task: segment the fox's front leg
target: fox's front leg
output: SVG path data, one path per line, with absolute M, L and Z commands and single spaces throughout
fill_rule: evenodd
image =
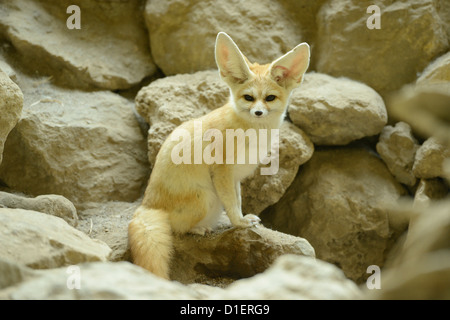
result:
M 240 181 L 236 182 L 234 179 L 233 170 L 232 166 L 228 165 L 219 165 L 214 170 L 212 176 L 213 183 L 219 198 L 222 203 L 229 218 L 232 224 L 237 227 L 250 227 L 259 223 L 260 221 L 259 217 L 252 214 L 248 214 L 243 216 L 241 208 Z

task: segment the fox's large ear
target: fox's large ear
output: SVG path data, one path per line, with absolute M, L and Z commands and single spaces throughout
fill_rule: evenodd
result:
M 307 69 L 309 65 L 310 55 L 310 46 L 306 43 L 301 43 L 293 49 L 272 63 L 269 70 L 272 78 L 281 86 L 291 90 L 297 86 L 302 82 L 303 76 Z
M 243 83 L 250 78 L 251 72 L 247 63 L 246 64 L 246 59 L 232 39 L 224 32 L 220 32 L 217 36 L 216 40 L 215 53 L 216 62 L 223 80 L 230 85 Z

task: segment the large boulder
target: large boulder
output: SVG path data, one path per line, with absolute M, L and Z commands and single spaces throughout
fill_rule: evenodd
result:
M 377 1 L 363 0 L 333 0 L 324 4 L 317 15 L 318 31 L 317 42 L 318 46 L 317 55 L 317 71 L 336 76 L 344 76 L 364 82 L 382 94 L 399 88 L 403 85 L 414 81 L 418 72 L 422 71 L 428 64 L 432 60 L 450 48 L 446 30 L 447 26 L 440 16 L 440 6 L 437 1 L 429 0 L 393 1 L 381 0 Z M 380 29 L 370 29 L 367 25 L 371 26 L 371 16 L 375 12 L 367 13 L 367 9 L 372 5 L 377 5 L 380 10 Z
M 111 249 L 104 243 L 98 240 L 91 239 L 89 236 L 73 228 L 60 218 L 38 212 L 20 209 L 12 209 L 0 208 L 0 238 L 2 245 L 0 249 L 0 258 L 27 266 L 36 269 L 44 269 L 53 268 L 85 262 L 92 261 L 105 261 L 108 259 Z
M 352 141 L 368 136 L 378 135 L 387 122 L 387 114 L 384 102 L 378 93 L 363 83 L 344 78 L 335 78 L 328 75 L 317 73 L 307 73 L 301 86 L 293 92 L 289 109 L 289 114 L 294 124 L 303 129 L 316 145 L 345 145 Z
M 232 284 L 223 291 L 219 291 L 213 292 L 210 296 L 211 299 L 234 299 L 261 300 L 269 300 L 273 299 L 278 300 L 334 300 L 357 299 L 361 296 L 361 291 L 354 282 L 345 277 L 342 271 L 334 265 L 309 257 L 294 255 L 283 255 L 266 271 L 251 278 L 239 280 Z
M 245 229 L 233 228 L 227 216 L 223 213 L 216 229 L 211 233 L 204 236 L 189 234 L 174 236 L 174 254 L 172 258 L 171 273 L 171 279 L 185 283 L 197 282 L 223 285 L 240 278 L 252 276 L 267 269 L 277 257 L 286 253 L 315 257 L 314 248 L 304 239 L 274 231 L 260 226 L 253 228 Z M 109 261 L 131 261 L 131 257 L 128 242 L 128 224 L 140 202 L 137 201 L 133 203 L 119 202 L 100 203 L 80 212 L 80 221 L 77 228 L 90 236 L 106 243 L 112 250 Z
M 33 198 L 26 197 L 19 195 L 0 191 L 0 208 L 24 209 L 27 210 L 36 211 L 59 217 L 66 221 L 70 226 L 76 226 L 78 222 L 78 215 L 75 207 L 69 200 L 62 196 L 58 195 L 43 195 Z
M 23 106 L 23 94 L 19 87 L 9 78 L 7 74 L 0 69 L 0 165 L 2 162 L 4 146 L 7 136 L 17 123 L 19 121 Z
M 400 217 L 391 216 L 390 208 L 396 205 L 398 198 L 405 194 L 405 190 L 392 176 L 383 162 L 370 151 L 358 148 L 348 148 L 316 150 L 311 160 L 302 166 L 298 175 L 279 202 L 263 213 L 261 217 L 264 224 L 277 230 L 307 239 L 315 249 L 317 258 L 336 264 L 345 272 L 346 276 L 360 283 L 367 277 L 366 268 L 371 265 L 383 266 L 385 256 L 392 243 L 407 226 L 407 221 L 403 221 Z
M 97 262 L 85 263 L 69 268 L 61 268 L 49 270 L 31 270 L 22 266 L 0 259 L 0 299 L 23 300 L 37 299 L 86 300 L 133 300 L 137 299 L 156 300 L 229 300 L 238 300 L 247 299 L 256 300 L 279 299 L 313 299 L 317 300 L 330 299 L 356 299 L 361 297 L 361 290 L 350 280 L 346 279 L 342 272 L 333 265 L 307 257 L 291 255 L 286 255 L 279 258 L 270 269 L 259 275 L 251 278 L 239 280 L 226 289 L 196 284 L 186 286 L 174 281 L 169 281 L 159 278 L 139 267 L 126 262 Z M 193 312 L 187 303 L 183 303 L 181 307 L 169 310 L 169 314 L 176 315 L 185 312 Z M 272 313 L 272 309 L 265 309 L 261 306 L 255 306 L 254 311 Z M 231 310 L 215 309 L 213 314 L 223 314 Z M 199 305 L 194 302 L 191 307 Z M 206 315 L 204 309 L 201 314 Z M 203 305 L 209 303 L 204 301 Z
M 171 278 L 183 283 L 204 282 L 214 283 L 218 279 L 228 278 L 234 280 L 251 277 L 268 269 L 277 258 L 285 254 L 294 254 L 315 258 L 314 248 L 305 239 L 285 234 L 259 226 L 245 229 L 231 228 L 222 226 L 212 233 L 204 237 L 196 235 L 176 235 L 174 243 L 174 250 L 175 254 L 172 263 Z
M 416 82 L 417 84 L 434 83 L 448 83 L 450 80 L 450 52 L 447 53 L 439 57 L 432 62 L 427 67 L 422 73 Z
M 2 2 L 0 9 L 0 33 L 10 41 L 15 49 L 14 56 L 20 59 L 21 63 L 29 69 L 54 78 L 57 83 L 73 87 L 84 88 L 96 87 L 113 90 L 128 88 L 139 83 L 143 78 L 152 74 L 156 71 L 156 67 L 152 61 L 148 42 L 148 38 L 142 14 L 142 4 L 141 0 L 123 1 L 110 1 L 94 2 L 87 0 L 76 1 L 76 5 L 80 8 L 80 29 L 69 29 L 66 24 L 73 11 L 67 12 L 69 6 L 74 5 L 73 1 L 67 0 L 34 1 L 24 0 L 11 1 L 7 0 Z
M 300 166 L 309 160 L 313 154 L 314 150 L 314 146 L 307 135 L 303 131 L 285 120 L 280 128 L 279 145 L 279 167 L 277 173 L 272 175 L 261 175 L 259 168 L 250 176 L 244 179 L 241 183 L 242 209 L 244 213 L 260 214 L 267 207 L 278 202 L 285 192 L 296 176 Z
M 145 138 L 141 131 L 130 101 L 114 93 L 107 91 L 87 92 L 59 88 L 40 78 L 30 79 L 22 75 L 19 79 L 19 84 L 25 95 L 25 99 L 22 118 L 10 134 L 5 146 L 3 162 L 0 167 L 0 178 L 11 188 L 31 195 L 54 194 L 64 195 L 78 207 L 83 203 L 91 201 L 102 202 L 110 200 L 120 200 L 133 201 L 140 196 L 141 189 L 148 176 L 148 166 L 146 152 Z
M 440 81 L 438 82 L 426 82 L 415 84 L 407 85 L 387 99 L 387 106 L 390 119 L 394 121 L 402 121 L 408 123 L 417 137 L 425 139 L 435 136 L 447 144 L 450 144 L 450 127 L 448 124 L 450 117 L 448 112 L 450 103 L 450 81 Z
M 155 300 L 176 300 L 180 299 L 187 300 L 197 299 L 201 296 L 188 287 L 159 278 L 145 270 L 128 262 L 98 262 L 84 263 L 79 265 L 48 270 L 34 271 L 0 260 L 0 271 L 4 268 L 14 271 L 14 275 L 19 274 L 16 284 L 0 292 L 0 299 L 23 300 L 134 300 L 138 299 Z
M 167 76 L 182 73 L 188 73 L 215 68 L 214 51 L 215 38 L 218 32 L 223 31 L 230 35 L 251 62 L 268 63 L 284 54 L 303 41 L 300 23 L 286 8 L 283 4 L 277 1 L 263 0 L 248 1 L 243 5 L 237 3 L 233 0 L 217 1 L 190 1 L 171 0 L 167 1 L 148 1 L 145 10 L 145 17 L 149 32 L 152 54 L 155 62 Z
M 450 159 L 450 147 L 435 137 L 431 137 L 424 142 L 417 151 L 415 156 L 415 160 L 412 169 L 415 175 L 419 178 L 424 178 L 426 179 L 439 177 L 446 178 L 446 173 L 444 170 L 444 162 L 446 159 Z
M 381 278 L 381 290 L 366 291 L 365 298 L 397 300 L 446 300 L 450 299 L 450 224 L 450 199 L 432 203 L 425 207 L 403 208 L 403 210 L 409 211 L 412 216 L 411 223 L 404 244 L 398 254 L 383 271 Z
M 412 171 L 416 152 L 420 146 L 414 137 L 411 131 L 411 127 L 406 123 L 400 122 L 393 126 L 386 126 L 382 131 L 379 138 L 379 141 L 376 146 L 377 152 L 378 152 L 390 171 L 399 182 L 410 186 L 414 186 L 416 182 L 416 178 Z

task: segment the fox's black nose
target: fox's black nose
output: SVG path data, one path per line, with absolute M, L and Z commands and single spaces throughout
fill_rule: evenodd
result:
M 253 113 L 257 116 L 260 116 L 264 113 L 261 111 L 256 111 Z

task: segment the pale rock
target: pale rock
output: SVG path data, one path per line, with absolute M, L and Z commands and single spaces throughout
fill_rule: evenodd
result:
M 14 285 L 23 281 L 33 275 L 33 270 L 30 269 L 22 265 L 9 261 L 2 257 L 0 257 L 0 300 L 6 298 L 2 294 L 1 290 Z
M 438 177 L 445 177 L 444 168 L 443 166 L 444 160 L 450 158 L 450 148 L 434 137 L 430 137 L 432 138 L 427 139 L 417 151 L 413 168 L 413 171 L 416 177 L 426 179 Z
M 244 213 L 260 214 L 267 207 L 278 202 L 285 192 L 296 176 L 300 166 L 306 162 L 312 157 L 314 150 L 314 146 L 307 135 L 301 130 L 292 124 L 285 121 L 280 128 L 279 157 L 280 166 L 277 173 L 272 175 L 260 175 L 260 167 L 250 176 L 245 179 L 241 182 L 242 209 Z M 267 167 L 271 165 L 271 164 L 265 166 Z
M 391 120 L 407 122 L 411 127 L 416 136 L 425 139 L 435 136 L 450 146 L 450 127 L 448 123 L 450 120 L 450 114 L 449 110 L 450 102 L 450 81 L 423 81 L 418 84 L 407 85 L 397 92 L 389 97 L 386 102 L 389 114 Z
M 338 265 L 348 278 L 360 283 L 368 276 L 366 270 L 369 265 L 383 266 L 386 253 L 399 234 L 407 228 L 408 220 L 393 216 L 396 212 L 391 212 L 390 208 L 396 205 L 399 198 L 407 192 L 392 176 L 383 162 L 370 151 L 361 148 L 347 147 L 316 150 L 312 158 L 302 166 L 298 175 L 279 202 L 261 214 L 262 223 L 276 230 L 305 238 L 314 247 L 317 258 Z M 391 220 L 396 223 L 391 225 Z
M 188 73 L 215 68 L 214 50 L 215 40 L 218 32 L 223 31 L 229 34 L 251 62 L 268 63 L 281 56 L 302 42 L 300 23 L 286 10 L 282 3 L 266 0 L 251 1 L 243 5 L 233 0 L 217 1 L 190 1 L 170 0 L 168 1 L 148 1 L 145 10 L 145 18 L 149 32 L 151 51 L 155 62 L 166 75 Z
M 440 200 L 444 198 L 449 194 L 450 190 L 448 185 L 441 179 L 436 178 L 434 179 L 421 179 L 418 185 L 415 193 L 414 198 L 413 204 L 415 208 L 424 208 L 429 207 L 432 203 L 432 201 Z
M 151 75 L 157 70 L 151 58 L 148 38 L 142 13 L 142 4 L 141 0 L 125 1 L 110 1 L 94 2 L 87 0 L 76 1 L 76 5 L 80 7 L 80 29 L 69 29 L 66 23 L 73 12 L 67 13 L 68 6 L 75 4 L 69 0 L 32 1 L 26 0 L 7 0 L 2 2 L 0 10 L 0 34 L 11 42 L 16 52 L 14 56 L 20 60 L 28 69 L 54 78 L 58 84 L 80 88 L 88 88 L 95 87 L 112 90 L 128 88 L 139 83 L 143 78 Z
M 263 0 L 248 0 L 244 5 L 234 0 L 216 1 L 185 1 L 181 0 L 159 1 L 153 0 L 147 2 L 145 15 L 151 43 L 152 54 L 156 62 L 166 75 L 172 75 L 182 73 L 191 73 L 216 67 L 214 59 L 214 43 L 218 32 L 223 31 L 230 35 L 250 61 L 262 64 L 268 63 L 281 56 L 303 41 L 309 43 L 312 49 L 311 65 L 313 69 L 315 58 L 314 50 L 317 31 L 316 16 L 320 8 L 327 0 L 281 0 L 277 1 Z
M 231 223 L 224 212 L 215 231 L 204 236 L 188 234 L 174 236 L 174 252 L 172 263 L 171 279 L 185 283 L 199 282 L 222 285 L 237 278 L 251 276 L 268 268 L 273 261 L 280 255 L 284 253 L 300 254 L 314 257 L 314 250 L 308 242 L 304 239 L 273 231 L 260 226 L 256 228 L 246 229 L 232 228 Z M 133 203 L 115 202 L 90 204 L 90 207 L 80 212 L 80 219 L 77 228 L 91 237 L 105 242 L 112 250 L 109 261 L 132 261 L 128 244 L 128 225 L 136 209 L 140 204 L 140 200 Z
M 288 254 L 279 257 L 271 267 L 263 273 L 257 275 L 251 278 L 239 280 L 233 283 L 222 292 L 212 292 L 207 299 L 258 300 L 336 300 L 357 299 L 361 297 L 362 292 L 354 282 L 346 278 L 344 274 L 340 269 L 333 265 L 323 261 L 309 257 Z
M 332 0 L 322 6 L 317 16 L 318 31 L 317 42 L 317 71 L 329 74 L 336 77 L 343 76 L 364 82 L 379 92 L 384 94 L 416 79 L 416 74 L 424 69 L 428 63 L 449 48 L 449 43 L 446 24 L 440 17 L 440 6 L 437 1 L 431 0 L 392 1 L 382 0 Z M 372 13 L 367 13 L 367 8 L 372 5 L 377 5 L 380 9 L 380 29 L 370 29 L 366 26 L 370 22 Z
M 229 90 L 225 83 L 221 80 L 217 71 L 210 70 L 193 73 L 172 76 L 156 80 L 140 90 L 136 97 L 136 109 L 139 113 L 150 125 L 148 136 L 148 147 L 149 163 L 154 164 L 158 152 L 162 144 L 170 133 L 179 125 L 184 122 L 201 116 L 225 104 L 228 100 Z M 247 178 L 242 184 L 243 211 L 258 214 L 267 207 L 277 202 L 294 178 L 300 165 L 308 161 L 312 155 L 314 147 L 307 135 L 290 123 L 284 122 L 280 129 L 279 160 L 279 171 L 274 175 L 261 176 L 259 167 L 252 176 Z
M 335 78 L 325 74 L 317 73 L 307 73 L 304 78 L 302 85 L 292 93 L 289 109 L 289 115 L 295 125 L 301 128 L 311 139 L 316 145 L 344 145 L 354 140 L 378 134 L 387 123 L 387 114 L 384 102 L 378 93 L 363 83 L 344 78 Z
M 151 125 L 148 131 L 147 137 L 148 141 L 147 140 L 148 157 L 150 168 L 153 168 L 153 164 L 155 163 L 157 155 L 162 145 L 171 132 L 176 129 L 177 125 L 170 122 L 160 121 L 162 122 L 157 122 Z
M 4 72 L 13 82 L 17 81 L 17 77 L 16 73 L 12 67 L 5 61 L 4 62 L 2 55 L 3 55 L 2 51 L 4 51 L 0 49 L 0 54 L 1 52 L 0 59 L 0 70 Z
M 401 251 L 394 259 L 390 266 L 383 269 L 381 279 L 381 290 L 365 291 L 365 298 L 376 299 L 403 300 L 446 300 L 450 299 L 450 214 L 450 202 L 448 199 L 425 207 L 416 207 L 410 210 L 414 217 L 411 221 L 406 239 Z
M 69 200 L 62 196 L 58 195 L 42 195 L 35 198 L 31 198 L 10 193 L 2 192 L 0 190 L 0 207 L 18 209 L 22 209 L 44 213 L 59 217 L 66 221 L 70 225 L 74 227 L 78 224 L 78 217 L 76 208 Z
M 191 289 L 176 282 L 161 279 L 145 270 L 128 262 L 90 262 L 74 266 L 48 270 L 32 270 L 32 277 L 21 282 L 0 292 L 0 298 L 14 300 L 134 300 L 138 299 L 153 300 L 190 300 L 197 299 L 200 295 Z
M 416 82 L 418 85 L 427 83 L 431 83 L 450 82 L 450 52 L 448 52 L 441 56 L 428 65 L 417 80 Z
M 152 82 L 147 86 L 142 88 L 138 93 L 135 99 L 137 112 L 151 125 L 161 122 L 169 122 L 177 126 L 184 122 L 194 118 L 200 117 L 206 113 L 222 106 L 228 101 L 229 93 L 229 87 L 221 80 L 217 69 L 197 72 L 192 74 L 182 74 L 166 77 Z
M 139 197 L 148 176 L 148 164 L 146 154 L 145 138 L 140 129 L 133 110 L 133 104 L 125 98 L 108 91 L 86 92 L 61 88 L 48 83 L 48 79 L 32 79 L 20 74 L 18 82 L 25 95 L 22 117 L 10 135 L 5 146 L 3 163 L 0 167 L 0 178 L 11 188 L 33 196 L 45 194 L 59 194 L 69 199 L 78 209 L 84 202 L 129 201 L 133 201 Z
M 0 241 L 2 245 L 0 249 L 0 257 L 4 259 L 22 264 L 35 269 L 44 269 L 57 267 L 91 261 L 106 261 L 111 251 L 109 247 L 101 241 L 92 239 L 85 234 L 73 228 L 60 218 L 38 212 L 20 209 L 12 209 L 0 208 Z
M 398 122 L 395 126 L 386 126 L 381 133 L 376 148 L 381 157 L 386 164 L 389 170 L 398 181 L 409 186 L 414 186 L 416 182 L 416 178 L 412 172 L 416 151 L 420 146 L 414 137 L 411 131 L 411 127 L 406 123 L 402 122 Z
M 0 299 L 17 300 L 134 300 L 138 299 L 155 300 L 249 300 L 285 299 L 332 300 L 355 299 L 361 298 L 361 291 L 353 282 L 347 279 L 339 269 L 332 265 L 309 257 L 290 255 L 283 255 L 275 261 L 274 265 L 263 273 L 251 278 L 239 280 L 225 289 L 196 284 L 187 286 L 174 281 L 169 281 L 159 278 L 139 267 L 126 262 L 94 262 L 79 264 L 74 269 L 62 268 L 47 270 L 32 270 L 0 260 L 0 271 L 6 268 L 14 271 L 15 281 L 11 281 L 9 286 L 0 291 Z
M 0 165 L 2 162 L 4 146 L 7 136 L 17 123 L 20 118 L 23 106 L 23 94 L 19 87 L 9 78 L 7 74 L 0 70 Z
M 438 0 L 438 7 L 439 11 L 438 12 L 443 23 L 444 22 L 446 25 L 446 29 L 449 40 L 450 38 L 450 4 L 448 1 L 444 0 Z
M 212 233 L 202 236 L 189 234 L 183 235 L 176 235 L 174 239 L 174 256 L 171 266 L 171 278 L 183 283 L 202 282 L 214 282 L 214 278 L 225 278 L 238 279 L 250 277 L 265 270 L 280 256 L 284 254 L 294 254 L 315 257 L 314 248 L 304 239 L 274 231 L 261 226 L 241 229 L 231 227 L 228 219 L 228 227 L 226 222 Z M 227 222 L 227 217 L 222 219 Z

